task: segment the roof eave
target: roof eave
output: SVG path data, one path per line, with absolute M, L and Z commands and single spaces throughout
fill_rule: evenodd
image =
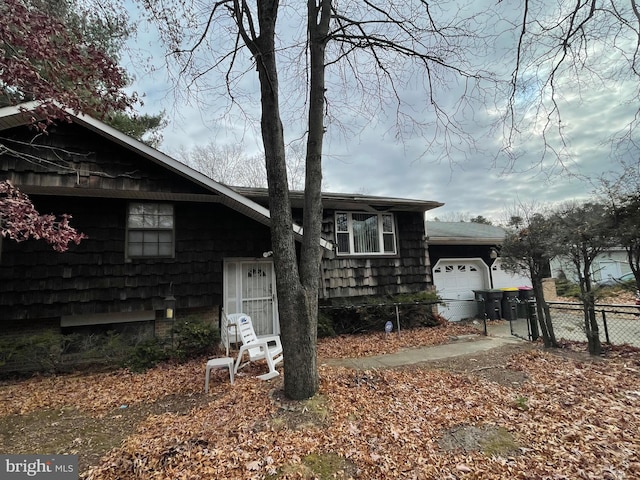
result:
M 430 245 L 499 245 L 504 242 L 504 238 L 495 237 L 491 238 L 480 238 L 458 237 L 431 237 L 427 236 L 427 243 Z
M 215 181 L 201 173 L 163 153 L 139 141 L 100 121 L 82 113 L 75 113 L 68 109 L 63 109 L 73 121 L 106 138 L 117 144 L 135 152 L 149 160 L 166 168 L 209 190 L 223 195 L 220 202 L 259 222 L 269 226 L 271 221 L 269 210 L 255 202 L 245 197 L 228 187 Z M 19 105 L 0 108 L 0 131 L 28 124 L 30 120 L 27 116 L 26 112 L 37 107 L 39 103 L 35 101 Z M 302 227 L 294 224 L 294 234 L 299 241 L 303 234 Z M 328 250 L 333 250 L 333 245 L 329 242 L 321 240 L 322 247 Z

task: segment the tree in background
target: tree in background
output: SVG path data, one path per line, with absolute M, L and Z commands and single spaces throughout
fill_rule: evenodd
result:
M 604 203 L 606 203 L 613 219 L 613 230 L 615 237 L 616 246 L 626 249 L 628 264 L 635 277 L 636 289 L 640 292 L 640 171 L 638 165 L 623 165 L 623 172 L 614 179 L 601 179 L 599 191 Z
M 266 187 L 266 174 L 262 158 L 255 156 L 251 157 L 245 154 L 243 148 L 240 144 L 219 144 L 212 141 L 203 146 L 197 146 L 188 151 L 183 149 L 179 153 L 180 159 L 186 164 L 218 182 L 228 185 L 251 187 Z
M 164 111 L 156 115 L 142 114 L 144 115 L 130 114 L 120 111 L 116 111 L 108 114 L 103 121 L 109 125 L 129 136 L 146 144 L 156 149 L 161 145 L 163 138 L 161 131 L 167 124 Z
M 640 190 L 639 192 L 626 194 L 619 197 L 617 202 L 612 202 L 611 207 L 611 216 L 613 217 L 614 227 L 613 233 L 615 237 L 616 246 L 621 246 L 626 250 L 628 262 L 636 281 L 636 289 L 640 290 Z
M 76 0 L 7 0 L 0 5 L 3 21 L 0 27 L 0 106 L 18 105 L 27 101 L 35 100 L 40 102 L 33 118 L 40 121 L 39 127 L 44 129 L 49 121 L 65 119 L 64 108 L 93 116 L 134 138 L 157 148 L 162 141 L 161 130 L 167 123 L 162 112 L 157 115 L 139 115 L 128 113 L 138 101 L 137 94 L 126 95 L 124 89 L 131 82 L 128 74 L 118 64 L 124 44 L 133 31 L 126 13 L 98 3 L 82 3 Z
M 181 161 L 211 178 L 226 185 L 237 186 L 263 188 L 267 187 L 267 178 L 263 155 L 248 156 L 244 151 L 242 146 L 238 144 L 221 144 L 210 142 L 203 146 L 197 146 L 188 151 L 183 148 L 177 153 Z M 292 190 L 301 189 L 304 182 L 304 156 L 295 145 L 288 145 L 287 150 L 287 166 L 289 185 Z
M 545 301 L 542 282 L 546 275 L 550 260 L 556 255 L 557 249 L 552 240 L 553 236 L 554 226 L 541 207 L 533 204 L 529 205 L 520 204 L 517 212 L 511 214 L 508 226 L 508 233 L 500 249 L 500 257 L 502 261 L 502 266 L 505 270 L 516 273 L 524 271 L 528 272 L 532 285 L 536 302 L 537 318 L 545 347 L 554 347 L 558 346 L 549 309 Z
M 477 223 L 481 224 L 492 225 L 492 222 L 488 219 L 481 215 L 478 215 L 478 216 L 470 218 L 469 221 L 472 223 Z
M 587 337 L 589 353 L 593 355 L 601 355 L 601 345 L 599 337 L 599 330 L 595 310 L 595 291 L 592 279 L 592 266 L 596 257 L 606 249 L 614 245 L 615 241 L 613 220 L 605 205 L 594 203 L 587 203 L 581 204 L 570 203 L 558 209 L 551 219 L 554 226 L 551 234 L 556 247 L 559 254 L 567 258 L 575 268 L 579 280 L 580 292 L 580 297 L 583 304 L 585 333 Z

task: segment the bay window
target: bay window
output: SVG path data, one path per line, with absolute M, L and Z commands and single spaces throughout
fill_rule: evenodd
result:
M 395 223 L 393 214 L 384 213 L 336 212 L 335 216 L 337 255 L 390 255 L 396 253 L 396 240 Z

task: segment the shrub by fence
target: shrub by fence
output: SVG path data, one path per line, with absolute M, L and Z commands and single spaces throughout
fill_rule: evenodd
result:
M 436 306 L 438 302 L 435 293 L 426 292 L 421 294 L 380 297 L 369 300 L 359 300 L 344 301 L 338 305 L 323 305 L 319 306 L 318 325 L 318 336 L 321 337 L 377 331 L 384 331 L 386 322 L 391 321 L 393 325 L 394 330 L 422 326 L 435 326 L 443 323 L 444 319 L 437 314 Z

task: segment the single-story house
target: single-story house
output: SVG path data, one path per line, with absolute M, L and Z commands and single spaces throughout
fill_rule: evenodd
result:
M 477 308 L 470 300 L 475 300 L 474 290 L 482 290 L 515 287 L 531 286 L 531 282 L 525 273 L 515 275 L 502 269 L 499 254 L 500 246 L 504 240 L 506 232 L 503 228 L 491 225 L 469 222 L 455 222 L 425 221 L 430 261 L 432 265 L 434 285 L 441 299 L 451 301 L 440 307 L 440 313 L 451 321 L 472 317 L 476 314 Z
M 47 330 L 65 333 L 101 326 L 105 329 L 124 324 L 146 325 L 158 335 L 165 335 L 173 323 L 166 310 L 170 302 L 178 317 L 197 315 L 218 323 L 222 308 L 226 313 L 245 312 L 252 316 L 258 334 L 279 333 L 279 325 L 266 190 L 234 188 L 219 183 L 164 154 L 86 115 L 69 113 L 70 122 L 59 122 L 49 127 L 46 136 L 31 130 L 28 117 L 17 107 L 0 108 L 0 142 L 9 148 L 0 153 L 0 179 L 7 179 L 28 195 L 41 213 L 72 214 L 72 225 L 89 237 L 61 254 L 42 241 L 30 240 L 21 243 L 5 240 L 0 251 L 0 324 L 3 335 Z M 328 193 L 324 197 L 324 229 L 321 297 L 327 302 L 342 297 L 418 292 L 433 288 L 424 228 L 424 213 L 443 204 L 439 202 Z M 302 193 L 291 192 L 295 217 L 300 218 Z M 295 225 L 298 236 L 303 231 Z
M 631 272 L 626 249 L 613 247 L 606 250 L 596 256 L 591 267 L 592 280 L 596 283 L 612 278 L 616 279 L 623 275 Z M 556 257 L 550 262 L 551 270 L 553 277 L 557 279 L 565 278 L 575 283 L 578 283 L 578 276 L 575 267 L 569 259 L 565 257 Z

